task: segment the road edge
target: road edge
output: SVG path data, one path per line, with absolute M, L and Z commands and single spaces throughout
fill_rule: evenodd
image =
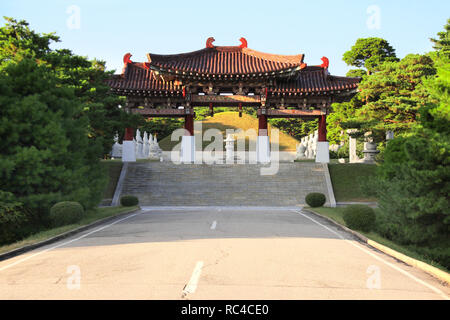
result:
M 89 224 L 66 232 L 45 240 L 32 244 L 28 245 L 0 254 L 0 262 L 14 257 L 19 255 L 36 249 L 58 241 L 69 237 L 76 234 L 105 223 L 113 220 L 120 217 L 131 214 L 135 213 L 141 210 L 140 207 L 132 211 L 122 213 L 95 221 Z
M 409 265 L 417 268 L 425 272 L 446 283 L 446 284 L 450 284 L 450 274 L 424 262 L 410 257 L 386 246 L 374 241 L 355 231 L 354 231 L 330 218 L 322 215 L 316 212 L 303 208 L 302 207 L 302 211 L 312 214 L 316 216 L 324 219 L 333 224 L 339 228 L 355 236 L 361 241 L 369 246 Z

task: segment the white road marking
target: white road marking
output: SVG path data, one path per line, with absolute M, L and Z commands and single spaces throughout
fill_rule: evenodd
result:
M 138 215 L 139 215 L 143 212 L 139 212 L 139 213 L 134 214 L 113 222 L 105 226 L 96 229 L 77 238 L 62 243 L 41 251 L 35 253 L 31 255 L 16 261 L 13 263 L 4 266 L 0 268 L 0 272 L 16 265 L 20 263 L 28 260 L 39 255 L 52 250 L 58 248 L 76 241 L 86 237 L 92 234 L 102 230 L 113 225 L 117 223 Z
M 191 294 L 195 292 L 197 288 L 199 279 L 200 277 L 203 266 L 203 261 L 197 261 L 196 265 L 189 281 L 184 288 L 182 294 L 183 297 L 187 295 L 187 294 Z
M 372 252 L 364 248 L 357 244 L 353 241 L 346 239 L 341 235 L 335 231 L 324 225 L 312 218 L 306 215 L 300 211 L 292 210 L 295 212 L 312 221 L 326 229 L 348 243 L 357 248 L 381 262 L 415 281 L 420 284 L 430 289 L 439 295 L 446 300 L 450 300 L 450 298 L 443 292 L 439 289 L 419 279 L 413 275 L 406 271 L 400 268 L 376 255 Z
M 213 222 L 210 228 L 211 230 L 215 230 L 217 225 L 217 221 L 213 221 Z

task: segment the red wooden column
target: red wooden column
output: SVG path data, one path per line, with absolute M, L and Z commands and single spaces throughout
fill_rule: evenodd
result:
M 258 131 L 258 135 L 261 136 L 266 136 L 268 135 L 267 128 L 268 128 L 267 123 L 267 115 L 263 114 L 260 114 L 258 117 L 259 122 Z
M 134 137 L 134 129 L 132 128 L 125 128 L 125 132 L 124 139 L 122 140 L 131 141 L 132 141 Z
M 325 163 L 329 163 L 329 143 L 327 140 L 326 119 L 326 115 L 320 115 L 319 119 L 318 128 L 318 140 L 316 148 L 316 162 Z
M 193 136 L 194 134 L 194 119 L 193 114 L 187 114 L 185 117 L 185 123 L 184 127 L 186 131 L 185 134 L 187 136 Z
M 195 147 L 194 124 L 194 116 L 193 109 L 188 109 L 189 113 L 185 114 L 185 127 L 184 125 L 185 131 L 183 138 L 182 136 L 181 151 L 181 157 L 180 159 L 182 163 L 195 163 Z
M 322 115 L 319 117 L 318 130 L 318 140 L 319 142 L 323 142 L 327 141 L 327 137 L 326 120 L 326 115 Z
M 256 159 L 258 163 L 270 163 L 270 143 L 268 133 L 267 116 L 265 112 L 258 115 L 259 122 L 258 129 L 258 134 L 256 146 Z

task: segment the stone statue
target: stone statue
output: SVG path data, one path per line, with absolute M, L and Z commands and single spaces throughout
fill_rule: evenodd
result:
M 154 136 L 153 137 L 150 133 L 149 146 L 149 150 L 148 159 L 156 160 L 160 160 L 161 162 L 162 155 L 162 151 L 157 141 L 156 135 Z
M 224 140 L 226 144 L 225 143 L 226 155 L 226 161 L 227 163 L 232 162 L 234 162 L 234 146 L 235 140 L 232 135 L 233 134 L 228 134 L 226 140 Z
M 138 128 L 136 131 L 136 159 L 144 159 L 145 157 L 143 151 L 143 141 L 141 136 L 140 131 Z
M 116 158 L 121 158 L 122 156 L 122 144 L 119 144 L 118 141 L 119 139 L 118 134 L 117 132 L 114 138 L 114 144 L 112 147 L 111 156 L 113 159 Z
M 144 158 L 148 158 L 149 152 L 149 143 L 148 134 L 145 130 L 143 140 L 143 154 Z
M 301 142 L 301 143 L 297 145 L 296 150 L 296 160 L 303 159 L 306 157 L 305 152 L 306 152 L 306 148 L 303 142 Z

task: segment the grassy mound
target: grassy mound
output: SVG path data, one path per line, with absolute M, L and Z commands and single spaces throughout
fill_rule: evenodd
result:
M 215 114 L 213 117 L 208 117 L 202 121 L 202 136 L 207 129 L 218 129 L 222 134 L 225 140 L 227 129 L 236 130 L 241 129 L 245 131 L 253 129 L 255 133 L 255 136 L 246 139 L 246 150 L 248 151 L 249 144 L 251 143 L 256 145 L 256 138 L 258 131 L 258 119 L 250 115 L 243 113 L 241 118 L 238 112 L 223 112 Z M 285 133 L 279 131 L 279 151 L 296 151 L 296 145 L 299 141 Z M 169 136 L 159 141 L 161 149 L 165 151 L 171 151 L 180 141 L 171 141 L 171 137 Z M 204 141 L 202 146 L 197 142 L 197 150 L 203 149 L 213 142 L 211 141 Z M 271 135 L 272 128 L 269 124 L 269 135 Z M 235 135 L 235 139 L 239 138 L 239 135 Z M 199 135 L 199 132 L 195 133 Z

